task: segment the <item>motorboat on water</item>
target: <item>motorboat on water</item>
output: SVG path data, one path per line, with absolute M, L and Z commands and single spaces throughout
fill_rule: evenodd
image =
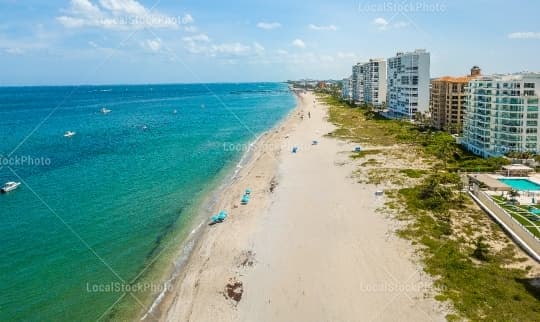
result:
M 64 133 L 64 137 L 69 137 L 67 138 L 72 137 L 77 134 L 76 133 L 76 132 L 71 131 L 67 131 Z
M 12 191 L 16 189 L 20 186 L 21 183 L 19 182 L 7 182 L 0 190 L 2 193 L 6 193 Z
M 111 112 L 111 110 L 106 108 L 103 108 L 99 111 L 103 114 L 107 114 Z

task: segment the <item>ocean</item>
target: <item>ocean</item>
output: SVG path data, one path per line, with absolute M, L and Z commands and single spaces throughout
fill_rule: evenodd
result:
M 19 189 L 0 196 L 0 321 L 92 321 L 114 317 L 131 317 L 131 313 L 145 311 L 155 295 L 161 292 L 159 282 L 171 273 L 171 266 L 178 265 L 182 243 L 195 223 L 202 202 L 231 173 L 245 152 L 242 148 L 283 119 L 296 105 L 295 97 L 284 83 L 251 83 L 247 84 L 208 84 L 54 87 L 0 87 L 0 184 L 10 181 L 22 182 Z M 66 130 L 76 132 L 73 137 L 64 137 Z

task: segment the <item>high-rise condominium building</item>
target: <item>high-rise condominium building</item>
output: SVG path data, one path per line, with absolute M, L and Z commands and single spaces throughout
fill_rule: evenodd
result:
M 418 112 L 425 113 L 429 112 L 430 90 L 430 54 L 424 50 L 419 49 L 413 52 L 403 53 L 397 53 L 396 56 L 388 59 L 388 97 L 387 101 L 389 113 L 388 116 L 395 118 L 406 118 L 413 119 Z
M 352 101 L 352 80 L 350 76 L 349 78 L 342 79 L 342 88 L 341 95 L 343 100 L 350 102 Z
M 478 155 L 485 157 L 500 156 L 512 151 L 540 153 L 539 113 L 540 73 L 522 73 L 518 74 L 485 76 L 470 81 L 468 86 L 466 104 L 467 111 L 464 121 L 462 144 L 465 148 Z
M 355 64 L 352 69 L 351 83 L 352 91 L 352 99 L 356 105 L 365 104 L 370 104 L 376 106 L 380 106 L 386 103 L 387 84 L 386 63 L 384 59 L 370 59 L 369 62 Z
M 364 99 L 365 103 L 370 104 L 376 106 L 381 106 L 386 103 L 387 87 L 387 70 L 386 61 L 383 59 L 370 59 L 369 62 L 365 63 L 363 68 L 364 74 Z
M 352 97 L 354 104 L 364 104 L 364 64 L 358 63 L 352 67 Z
M 480 76 L 480 67 L 474 66 L 471 70 L 471 75 L 462 77 L 443 77 L 431 80 L 431 91 L 430 108 L 432 124 L 435 128 L 443 130 L 453 134 L 461 134 L 463 125 L 463 118 L 466 112 L 465 103 L 467 95 L 466 88 L 470 80 Z

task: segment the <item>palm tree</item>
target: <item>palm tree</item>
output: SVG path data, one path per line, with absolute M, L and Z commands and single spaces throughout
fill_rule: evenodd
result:
M 513 189 L 509 191 L 509 194 L 511 201 L 516 201 L 516 197 L 520 196 L 519 195 L 519 192 L 517 190 Z

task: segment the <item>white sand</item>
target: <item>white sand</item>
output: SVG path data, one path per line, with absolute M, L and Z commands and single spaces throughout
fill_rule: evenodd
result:
M 265 148 L 257 152 L 254 159 L 242 170 L 240 179 L 227 190 L 218 207 L 230 210 L 230 218 L 224 223 L 212 227 L 204 235 L 189 261 L 184 274 L 160 309 L 161 320 L 173 321 L 444 321 L 444 312 L 432 298 L 431 282 L 422 272 L 420 266 L 411 260 L 413 249 L 408 243 L 394 236 L 391 231 L 393 223 L 375 210 L 384 204 L 384 197 L 375 197 L 376 186 L 358 183 L 350 177 L 355 167 L 348 156 L 354 145 L 322 136 L 334 128 L 326 120 L 327 108 L 320 104 L 313 105 L 314 96 L 308 93 L 302 97 L 298 110 L 279 130 L 268 135 L 261 141 Z M 242 281 L 244 289 L 242 299 L 237 303 L 225 297 L 223 291 L 230 278 Z M 238 206 L 243 191 L 248 186 L 254 190 L 252 200 L 248 206 Z M 254 252 L 254 266 L 242 266 L 247 251 Z M 277 177 L 278 185 L 273 193 L 268 192 L 272 177 Z M 295 155 L 289 151 L 294 144 L 300 148 Z M 296 113 L 303 110 L 306 117 L 301 121 Z M 318 139 L 319 145 L 311 146 L 312 139 Z M 309 110 L 311 119 L 306 116 Z

